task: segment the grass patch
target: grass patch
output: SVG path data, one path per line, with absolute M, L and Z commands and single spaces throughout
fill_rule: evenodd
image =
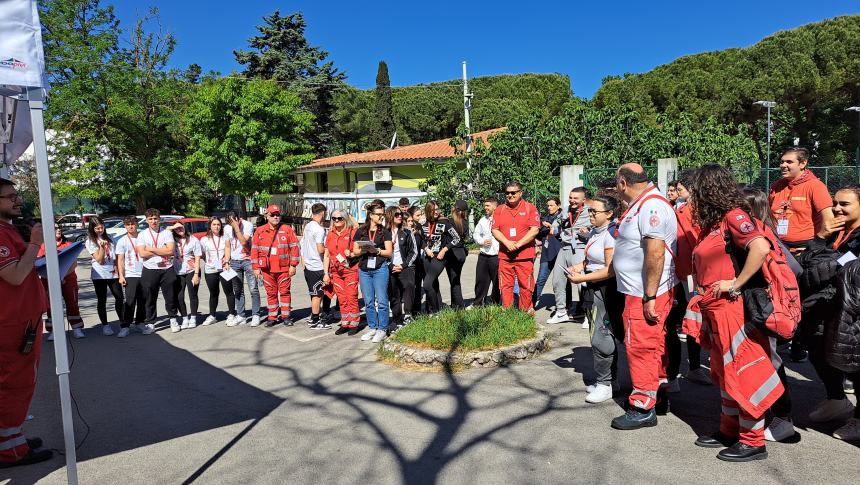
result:
M 421 316 L 408 325 L 400 329 L 393 338 L 395 342 L 441 350 L 465 350 L 472 351 L 492 349 L 510 345 L 525 339 L 534 338 L 537 332 L 537 326 L 532 316 L 517 309 L 511 308 L 506 309 L 498 306 L 488 306 L 459 310 L 446 309 L 433 316 Z

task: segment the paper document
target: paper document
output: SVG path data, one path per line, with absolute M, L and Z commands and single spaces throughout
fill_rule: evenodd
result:
M 229 281 L 238 276 L 236 272 L 231 268 L 227 268 L 220 273 L 221 279 L 222 277 L 225 281 Z
M 841 257 L 836 261 L 842 266 L 844 266 L 850 262 L 857 259 L 857 257 L 853 252 L 849 251 L 848 251 Z
M 59 272 L 61 279 L 67 274 L 71 266 L 75 263 L 84 243 L 82 242 L 77 242 L 58 252 Z M 34 265 L 39 275 L 44 278 L 47 278 L 47 274 L 46 257 L 43 256 L 35 260 Z

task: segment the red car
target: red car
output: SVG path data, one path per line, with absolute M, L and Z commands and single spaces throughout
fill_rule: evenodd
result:
M 208 229 L 208 218 L 202 218 L 186 217 L 178 220 L 163 222 L 162 223 L 165 227 L 180 222 L 185 226 L 185 230 L 193 235 L 198 239 L 202 239 L 205 236 Z

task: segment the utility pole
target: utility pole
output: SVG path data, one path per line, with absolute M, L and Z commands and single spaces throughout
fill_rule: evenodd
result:
M 471 106 L 471 99 L 473 95 L 468 91 L 467 64 L 465 60 L 462 63 L 463 82 L 464 112 L 464 119 L 466 134 L 466 152 L 471 154 L 472 149 L 471 126 L 470 116 Z M 469 157 L 467 168 L 470 168 L 471 162 L 471 157 Z
M 771 109 L 776 106 L 776 101 L 758 101 L 753 104 L 765 107 L 767 110 L 767 129 L 766 166 L 765 170 L 766 178 L 766 189 L 769 190 L 770 186 L 770 161 L 771 135 L 772 131 L 771 118 Z

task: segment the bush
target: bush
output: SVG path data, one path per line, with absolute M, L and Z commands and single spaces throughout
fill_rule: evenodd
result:
M 533 316 L 514 308 L 505 309 L 497 306 L 471 308 L 467 310 L 458 310 L 446 309 L 433 316 L 421 316 L 408 325 L 400 329 L 393 338 L 395 342 L 441 350 L 466 350 L 473 351 L 490 349 L 510 345 L 522 340 L 535 337 L 537 329 Z

